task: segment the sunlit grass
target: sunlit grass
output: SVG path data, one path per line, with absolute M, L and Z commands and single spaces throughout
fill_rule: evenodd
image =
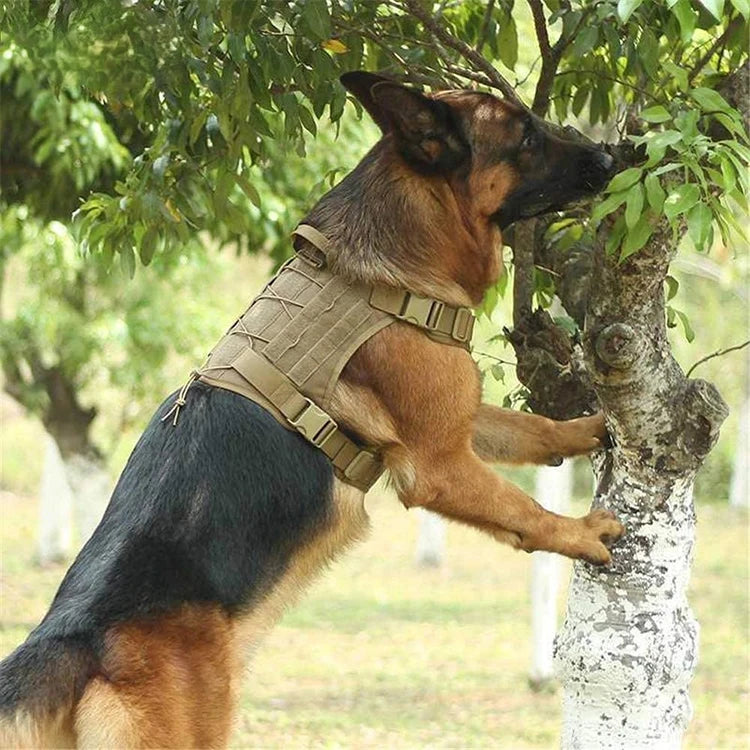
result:
M 554 748 L 559 740 L 559 694 L 533 694 L 526 685 L 530 653 L 529 604 L 529 557 L 501 546 L 470 530 L 452 524 L 448 530 L 446 563 L 439 569 L 419 569 L 412 563 L 417 520 L 388 496 L 376 495 L 368 501 L 373 529 L 369 539 L 337 562 L 269 636 L 251 666 L 244 686 L 233 746 L 251 748 Z M 691 690 L 696 713 L 688 732 L 688 748 L 745 748 L 748 742 L 748 558 L 747 517 L 722 506 L 699 507 L 698 545 L 691 600 L 701 627 L 701 661 Z M 65 569 L 61 566 L 41 570 L 32 566 L 36 512 L 35 500 L 7 493 L 1 499 L 2 595 L 0 602 L 0 653 L 9 652 L 42 616 Z

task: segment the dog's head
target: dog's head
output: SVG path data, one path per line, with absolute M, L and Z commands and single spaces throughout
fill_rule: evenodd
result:
M 600 192 L 614 173 L 614 160 L 606 151 L 553 136 L 534 115 L 515 104 L 484 93 L 469 91 L 447 91 L 428 96 L 388 79 L 367 72 L 352 72 L 342 76 L 341 81 L 370 114 L 386 136 L 392 138 L 396 151 L 412 171 L 427 176 L 444 176 L 467 205 L 474 220 L 484 220 L 504 228 L 518 220 L 561 209 L 582 198 Z

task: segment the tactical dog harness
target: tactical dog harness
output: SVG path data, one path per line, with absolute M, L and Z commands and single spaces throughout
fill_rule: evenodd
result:
M 325 236 L 310 225 L 299 225 L 294 233 L 310 242 L 285 263 L 209 354 L 205 364 L 191 376 L 162 420 L 172 417 L 175 425 L 189 388 L 195 380 L 236 392 L 262 405 L 286 428 L 298 431 L 330 459 L 338 478 L 366 492 L 383 472 L 382 460 L 376 451 L 363 445 L 342 430 L 328 413 L 334 388 L 346 363 L 366 340 L 397 320 L 413 324 L 438 342 L 469 348 L 475 318 L 470 308 L 455 307 L 396 288 L 351 282 L 327 269 L 326 252 L 330 244 Z

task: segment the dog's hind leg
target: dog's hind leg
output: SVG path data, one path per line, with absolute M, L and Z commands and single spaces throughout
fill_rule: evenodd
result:
M 205 605 L 183 606 L 174 613 L 157 618 L 117 625 L 106 634 L 101 674 L 89 682 L 78 704 L 75 717 L 77 746 L 83 748 L 225 748 L 229 738 L 238 665 L 234 655 L 233 629 L 229 617 L 217 607 Z
M 0 718 L 0 748 L 20 748 L 38 750 L 45 748 L 75 748 L 75 742 L 70 709 L 63 709 L 54 714 L 40 716 L 20 709 L 14 716 Z

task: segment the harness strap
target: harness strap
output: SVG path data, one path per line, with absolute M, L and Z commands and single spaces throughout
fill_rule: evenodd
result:
M 426 330 L 429 336 L 443 343 L 456 344 L 469 350 L 475 319 L 472 308 L 449 305 L 433 298 L 424 297 L 402 289 L 380 285 L 372 285 L 370 289 L 369 304 L 376 309 L 383 311 L 402 321 Z M 326 263 L 326 252 L 330 246 L 328 238 L 311 225 L 299 224 L 292 234 L 305 238 L 314 248 L 304 247 L 297 252 L 318 268 L 323 268 Z
M 326 267 L 327 257 L 326 253 L 330 244 L 328 238 L 315 228 L 310 225 L 304 224 L 299 224 L 291 234 L 300 236 L 307 240 L 313 247 L 304 247 L 296 252 L 318 268 Z
M 398 319 L 424 329 L 434 338 L 439 340 L 448 339 L 445 343 L 457 343 L 468 349 L 472 336 L 475 319 L 471 308 L 450 306 L 438 300 L 420 296 L 405 290 L 378 285 L 373 285 L 369 301 L 371 306 L 392 315 Z
M 336 473 L 341 479 L 366 492 L 375 482 L 384 470 L 381 460 L 375 453 L 360 446 L 347 436 L 327 413 L 299 391 L 285 375 L 261 355 L 248 347 L 231 363 L 231 367 L 278 409 L 292 426 L 310 442 L 322 451 L 332 462 Z

